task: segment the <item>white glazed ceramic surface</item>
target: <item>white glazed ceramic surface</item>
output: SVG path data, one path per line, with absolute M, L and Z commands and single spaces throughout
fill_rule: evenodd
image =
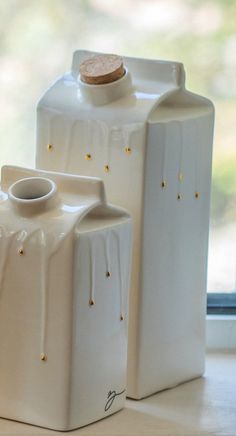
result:
M 78 76 L 80 63 L 94 53 L 78 50 L 74 55 L 71 72 L 64 75 L 47 91 L 38 104 L 37 123 L 37 151 L 36 166 L 44 168 L 100 177 L 104 180 L 109 201 L 130 210 L 134 223 L 134 238 L 133 265 L 130 307 L 128 362 L 128 396 L 135 398 L 140 398 L 203 374 L 204 369 L 206 280 L 211 170 L 211 162 L 214 110 L 209 100 L 186 91 L 184 84 L 185 76 L 182 64 L 175 62 L 154 61 L 124 57 L 126 74 L 121 80 L 105 85 L 92 85 L 82 84 Z
M 123 210 L 112 207 L 106 204 L 103 182 L 98 179 L 11 167 L 4 167 L 2 173 L 0 199 L 0 363 L 0 416 L 58 430 L 68 430 L 85 425 L 114 413 L 124 406 L 126 383 L 127 337 L 127 295 L 130 265 L 131 223 L 129 215 Z

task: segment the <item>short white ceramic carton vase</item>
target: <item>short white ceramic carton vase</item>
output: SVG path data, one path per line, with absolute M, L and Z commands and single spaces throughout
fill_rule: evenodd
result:
M 185 90 L 185 71 L 181 63 L 130 58 L 124 57 L 125 75 L 112 83 L 97 85 L 84 83 L 79 77 L 79 68 L 82 62 L 95 53 L 77 50 L 74 55 L 71 71 L 59 79 L 46 92 L 39 102 L 37 113 L 37 167 L 100 177 L 104 180 L 109 201 L 126 208 L 130 211 L 134 222 L 134 242 L 129 331 L 128 362 L 128 397 L 140 398 L 203 374 L 204 369 L 206 281 L 212 148 L 214 110 L 211 101 Z
M 97 179 L 12 167 L 4 167 L 2 173 L 0 199 L 0 371 L 0 416 L 57 430 L 70 430 L 103 418 L 124 407 L 126 384 L 127 328 L 127 294 L 130 267 L 131 221 L 129 215 L 123 210 L 106 205 L 103 182 Z

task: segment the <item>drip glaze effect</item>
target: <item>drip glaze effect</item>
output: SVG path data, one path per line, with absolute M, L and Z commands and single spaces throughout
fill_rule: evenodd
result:
M 64 147 L 65 159 L 64 157 L 63 162 L 64 168 L 63 169 L 65 173 L 68 166 L 69 162 L 70 152 L 71 145 L 73 141 L 74 132 L 76 127 L 77 121 L 74 119 L 68 121 L 67 131 L 66 135 L 66 139 Z M 91 155 L 90 152 L 89 155 Z
M 90 238 L 89 236 L 89 256 L 90 276 L 90 287 L 89 304 L 90 306 L 94 306 L 95 302 L 95 285 L 96 281 L 95 274 L 96 273 L 95 268 L 95 263 L 96 241 L 94 238 Z
M 86 149 L 85 156 L 93 156 L 95 150 L 101 148 L 101 153 L 103 153 L 104 164 L 103 167 L 106 172 L 110 170 L 112 165 L 111 158 L 112 148 L 116 143 L 121 149 L 126 151 L 126 153 L 131 154 L 131 138 L 133 133 L 143 130 L 143 123 L 132 123 L 119 126 L 109 125 L 105 122 L 101 120 L 87 120 L 82 123 L 82 127 L 80 126 L 81 120 L 77 120 L 74 118 L 67 118 L 67 125 L 65 131 L 65 137 L 63 149 L 59 151 L 63 154 L 63 167 L 59 169 L 65 172 L 69 170 L 72 148 L 74 144 L 83 146 L 86 145 Z M 58 114 L 50 114 L 48 117 L 48 128 L 47 143 L 50 144 L 57 143 L 56 138 L 52 136 L 53 124 L 58 122 L 57 121 Z M 81 131 L 79 138 L 75 138 L 75 132 Z
M 108 129 L 110 128 L 104 123 L 102 123 L 101 128 L 104 142 L 106 153 L 105 161 L 105 165 L 104 167 L 106 172 L 108 172 L 111 164 L 111 142 L 114 129 L 112 128 Z
M 120 296 L 120 310 L 119 319 L 122 321 L 124 318 L 124 309 L 123 296 L 125 289 L 124 278 L 126 275 L 126 266 L 122 264 L 121 258 L 122 256 L 122 242 L 120 233 L 114 230 L 111 230 L 100 234 L 104 248 L 106 269 L 106 277 L 111 277 L 111 245 L 113 240 L 117 241 L 116 242 L 116 249 L 118 265 L 119 288 Z M 95 295 L 96 273 L 96 238 L 89 238 L 89 255 L 90 277 L 89 305 L 92 306 L 95 304 Z
M 104 238 L 104 250 L 105 254 L 106 268 L 106 277 L 111 277 L 111 253 L 110 246 L 111 242 L 110 240 L 111 236 L 110 231 L 107 231 Z
M 124 282 L 123 280 L 124 278 L 123 270 L 121 261 L 122 255 L 122 244 L 120 234 L 115 231 L 113 231 L 113 234 L 115 238 L 117 246 L 118 265 L 119 271 L 119 280 L 120 300 L 120 321 L 123 321 L 124 317 L 123 312 L 124 309 L 123 304 Z
M 51 255 L 53 250 L 49 253 L 46 249 L 46 237 L 44 231 L 40 228 L 35 228 L 31 232 L 24 230 L 20 231 L 16 241 L 19 241 L 21 247 L 18 251 L 22 249 L 23 253 L 30 251 L 31 250 L 26 248 L 26 244 L 28 244 L 32 237 L 39 234 L 39 242 L 41 249 L 41 258 L 39 263 L 40 267 L 40 272 L 41 294 L 41 345 L 40 347 L 41 351 L 40 355 L 41 360 L 45 361 L 47 359 L 42 359 L 42 356 L 46 356 L 46 341 L 47 319 L 47 304 L 48 284 L 47 286 L 48 278 L 48 269 Z
M 179 160 L 178 165 L 178 176 L 177 193 L 178 191 L 177 198 L 179 200 L 181 200 L 182 196 L 182 186 L 181 186 L 183 179 L 183 160 L 184 146 L 185 146 L 184 142 L 183 127 L 182 123 L 178 122 L 178 128 L 180 132 L 179 136 L 180 140 Z
M 196 120 L 195 127 L 195 133 L 194 137 L 197 141 L 194 148 L 195 149 L 194 164 L 194 175 L 195 191 L 194 195 L 197 200 L 199 197 L 199 189 L 200 179 L 200 175 L 199 170 L 200 172 L 200 168 L 199 161 L 200 163 L 199 149 L 199 145 L 198 147 L 199 141 L 199 127 L 197 122 Z
M 47 231 L 40 227 L 25 230 L 23 229 L 12 231 L 8 230 L 7 227 L 2 225 L 0 228 L 0 250 L 1 254 L 0 259 L 0 296 L 2 295 L 4 288 L 4 284 L 6 272 L 6 268 L 9 256 L 11 246 L 14 240 L 16 241 L 18 247 L 15 254 L 18 256 L 21 255 L 23 260 L 24 256 L 27 260 L 27 255 L 31 256 L 30 241 L 34 236 L 37 237 L 37 244 L 39 244 L 41 250 L 40 261 L 39 263 L 40 267 L 39 276 L 40 274 L 41 302 L 41 339 L 39 356 L 47 355 L 46 351 L 47 345 L 47 331 L 48 309 L 48 283 L 49 279 L 50 263 L 53 256 L 56 253 L 65 237 L 71 234 L 69 231 L 68 234 L 62 233 L 56 237 L 52 237 Z M 77 223 L 72 221 L 72 228 Z M 47 360 L 40 357 L 41 360 Z
M 47 151 L 50 152 L 53 150 L 53 139 L 52 130 L 53 122 L 57 117 L 57 113 L 53 112 L 49 112 L 48 114 L 48 118 L 47 122 L 48 126 L 47 145 Z
M 6 267 L 8 259 L 9 252 L 15 235 L 16 235 L 20 232 L 16 231 L 8 231 L 4 226 L 0 226 L 0 248 L 1 252 L 0 259 L 0 296 L 2 295 L 4 283 L 6 272 Z
M 161 185 L 162 189 L 166 188 L 167 184 L 167 180 L 166 176 L 167 170 L 167 164 L 166 160 L 168 141 L 167 139 L 168 131 L 167 129 L 165 137 L 165 142 L 163 142 L 162 153 L 162 159 L 161 172 L 162 170 L 161 177 Z

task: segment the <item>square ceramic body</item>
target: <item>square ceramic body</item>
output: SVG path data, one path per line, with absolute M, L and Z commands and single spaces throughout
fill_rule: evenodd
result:
M 114 413 L 124 406 L 126 382 L 127 344 L 127 294 L 130 267 L 131 223 L 129 215 L 123 210 L 106 205 L 103 182 L 97 179 L 10 167 L 3 167 L 0 200 L 0 246 L 1 252 L 0 275 L 1 280 L 0 323 L 0 416 L 57 430 L 69 430 L 85 425 Z
M 74 55 L 71 71 L 60 78 L 46 92 L 39 102 L 37 110 L 37 167 L 100 177 L 104 180 L 109 201 L 124 207 L 130 211 L 134 221 L 134 241 L 128 349 L 128 396 L 138 399 L 201 375 L 204 370 L 207 257 L 214 108 L 210 101 L 186 90 L 183 65 L 176 62 L 156 61 L 124 57 L 126 73 L 121 79 L 106 85 L 88 85 L 79 79 L 79 64 L 94 53 L 78 50 Z

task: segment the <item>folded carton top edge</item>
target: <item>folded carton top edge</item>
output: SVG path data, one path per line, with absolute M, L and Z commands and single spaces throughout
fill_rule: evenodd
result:
M 144 79 L 152 81 L 165 82 L 169 82 L 174 85 L 178 87 L 184 87 L 185 79 L 185 74 L 183 64 L 179 62 L 162 60 L 151 59 L 147 59 L 134 57 L 122 56 L 124 60 L 124 65 L 129 69 L 130 73 L 136 77 L 136 79 Z M 84 50 L 78 50 L 73 53 L 72 70 L 72 75 L 79 75 L 79 67 L 82 62 L 92 56 L 106 53 Z
M 21 179 L 29 177 L 46 177 L 52 180 L 57 184 L 58 190 L 65 193 L 76 194 L 81 196 L 85 196 L 97 198 L 97 199 L 101 204 L 106 203 L 106 198 L 104 184 L 102 180 L 98 178 L 94 177 L 90 177 L 80 176 L 51 171 L 47 171 L 38 169 L 33 169 L 14 166 L 7 165 L 2 167 L 1 172 L 1 185 L 3 190 L 6 191 L 9 189 L 10 185 Z

